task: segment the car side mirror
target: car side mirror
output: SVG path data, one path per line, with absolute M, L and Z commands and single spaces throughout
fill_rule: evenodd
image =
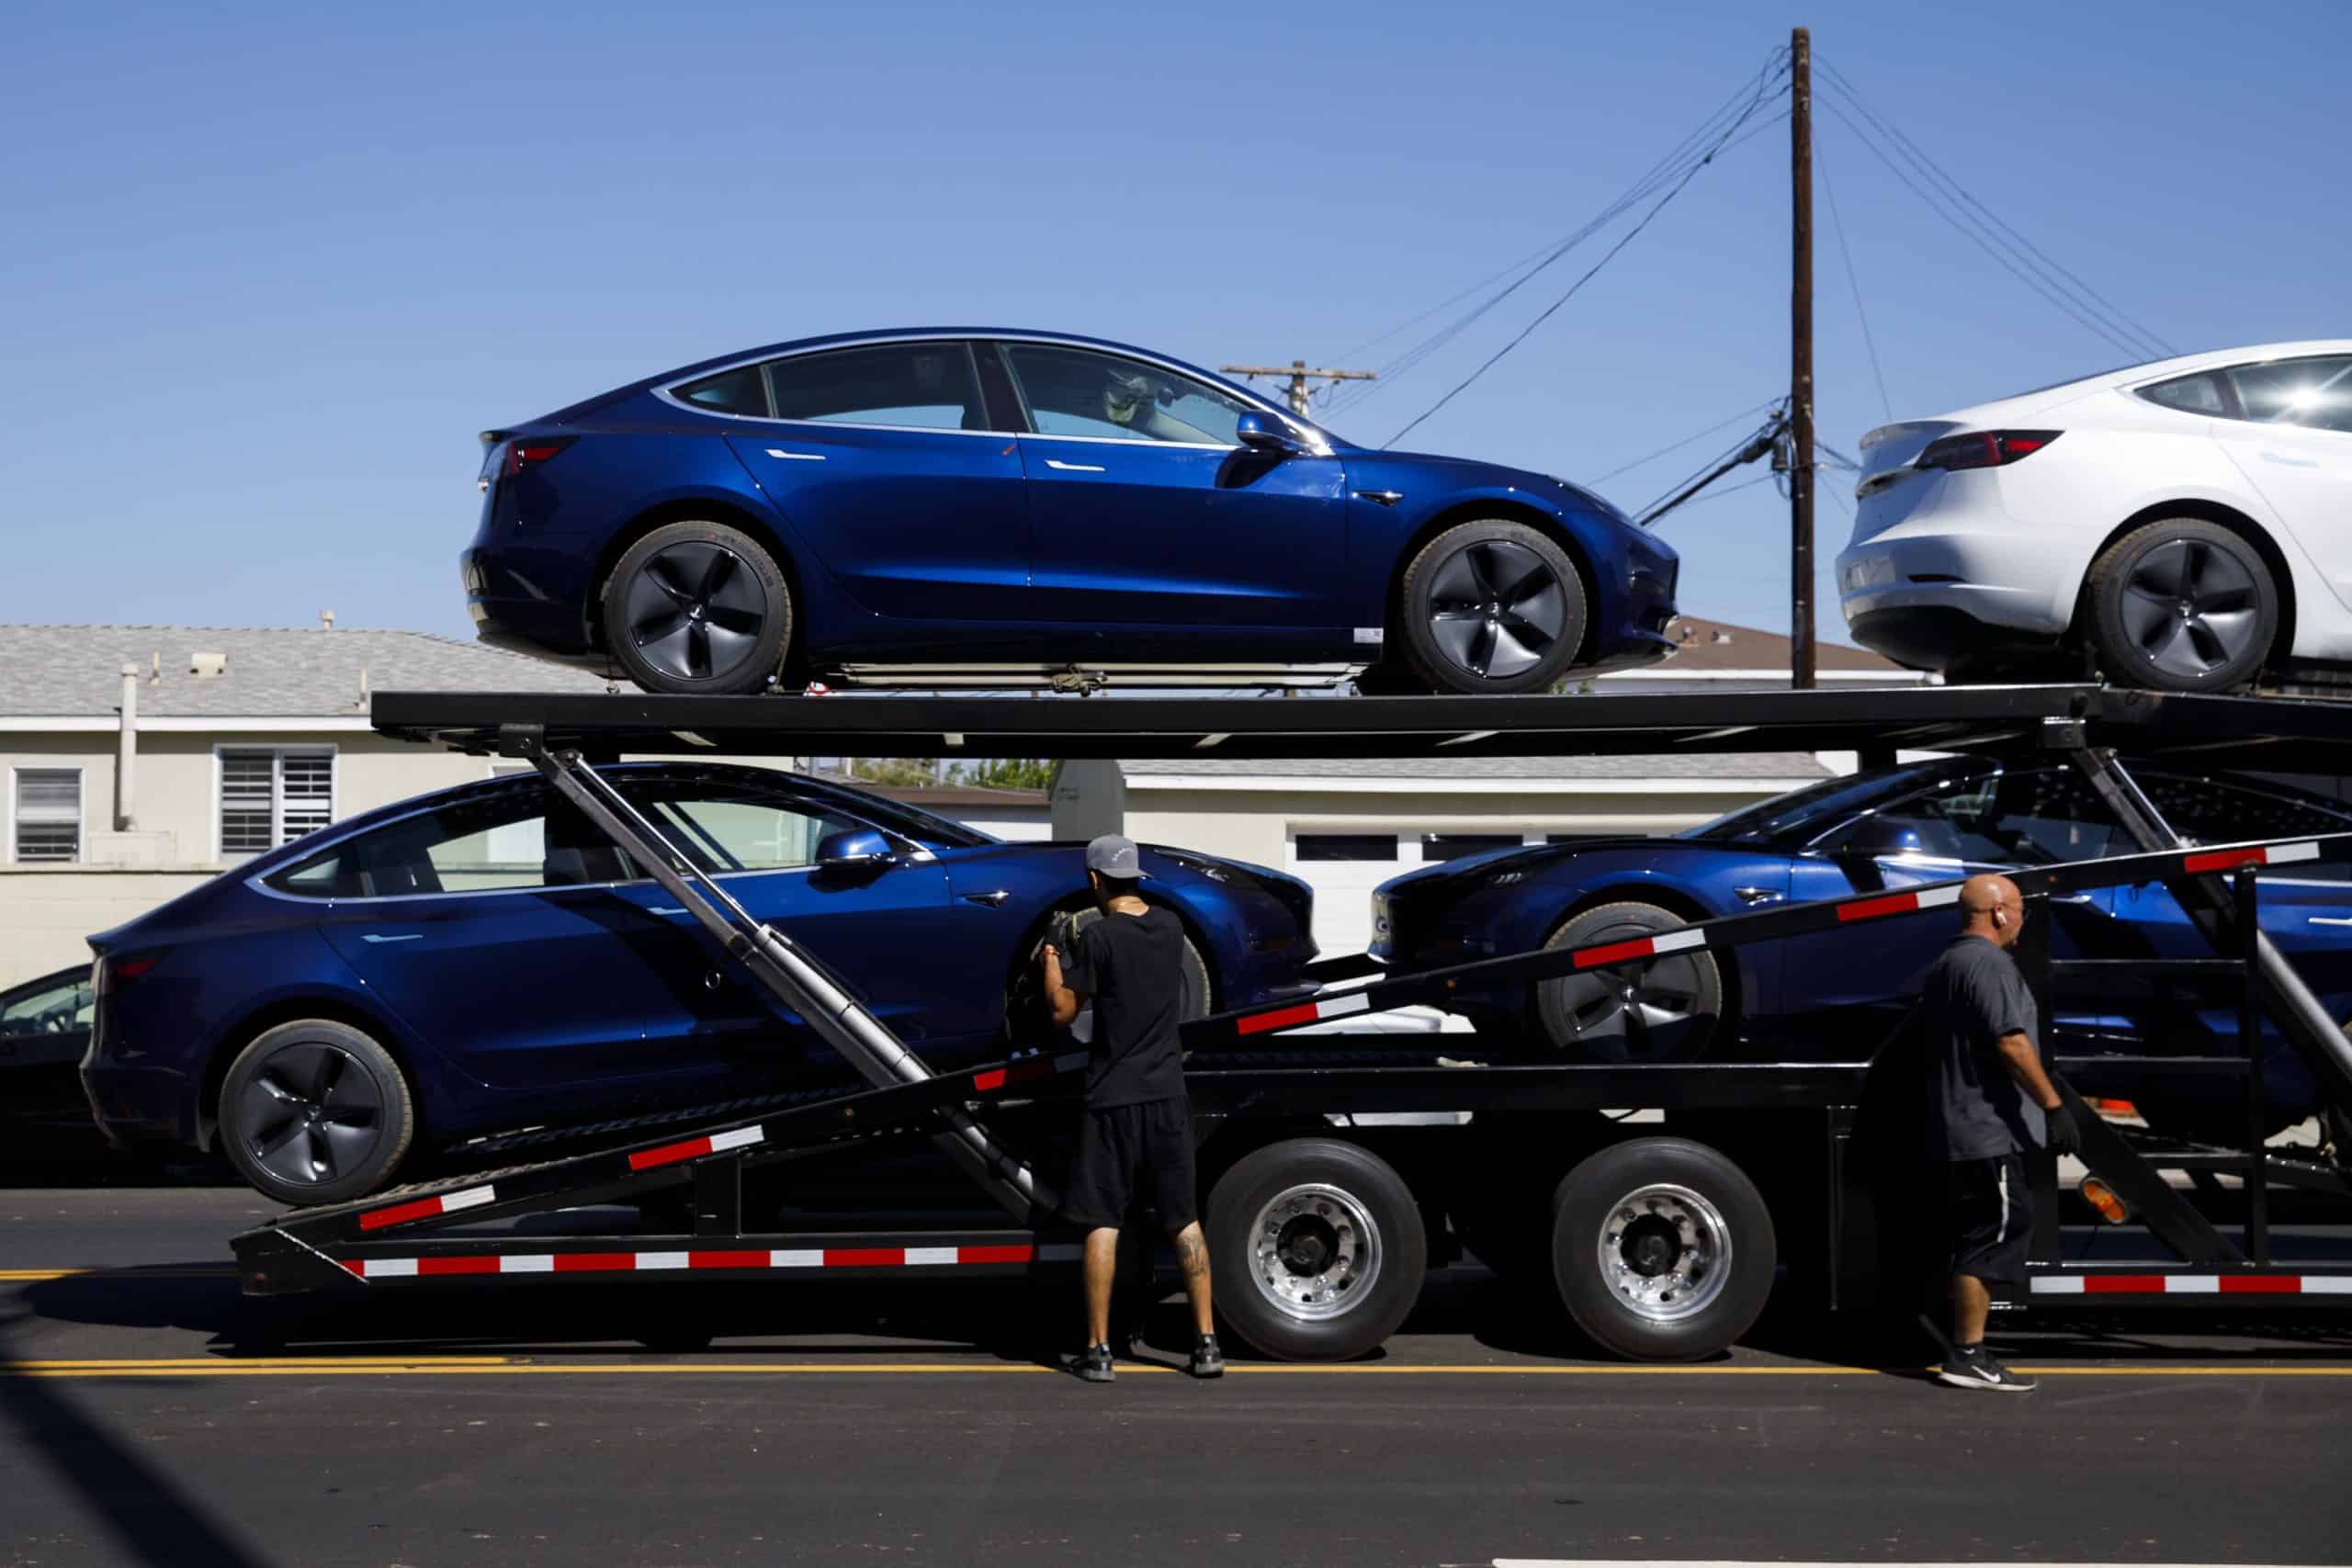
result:
M 876 871 L 896 864 L 899 857 L 888 838 L 876 830 L 862 829 L 836 832 L 822 839 L 817 846 L 816 862 L 820 868 L 839 871 Z
M 1836 853 L 1862 860 L 1926 853 L 1926 845 L 1915 826 L 1898 818 L 1871 816 L 1860 820 L 1837 848 Z
M 1277 417 L 1250 411 L 1240 415 L 1237 423 L 1236 436 L 1240 445 L 1254 451 L 1283 456 L 1303 454 L 1307 448 L 1291 427 Z

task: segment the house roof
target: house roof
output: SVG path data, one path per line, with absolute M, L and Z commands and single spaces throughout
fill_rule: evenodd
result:
M 1713 671 L 1771 672 L 1784 673 L 1791 669 L 1792 639 L 1784 634 L 1689 616 L 1677 616 L 1665 630 L 1678 647 L 1662 664 L 1653 667 L 1661 675 Z M 1815 670 L 1883 674 L 1891 680 L 1917 681 L 1917 674 L 1875 653 L 1833 642 L 1815 641 Z
M 597 692 L 606 681 L 588 672 L 453 639 L 405 630 L 160 626 L 0 625 L 0 717 L 109 717 L 120 705 L 121 667 L 133 663 L 141 672 L 137 706 L 142 716 L 232 717 L 365 716 L 365 690 Z M 194 674 L 198 655 L 224 655 L 219 674 Z

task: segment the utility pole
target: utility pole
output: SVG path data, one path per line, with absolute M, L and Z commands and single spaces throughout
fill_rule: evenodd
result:
M 1330 382 L 1375 379 L 1378 372 L 1368 370 L 1310 368 L 1303 360 L 1294 360 L 1287 367 L 1228 365 L 1220 367 L 1222 373 L 1254 378 L 1260 376 L 1284 377 L 1289 380 L 1288 401 L 1294 412 L 1303 419 L 1308 415 L 1309 380 L 1316 379 Z
M 1791 453 L 1789 466 L 1792 536 L 1792 688 L 1809 689 L 1816 683 L 1814 615 L 1815 432 L 1813 334 L 1812 111 L 1809 28 L 1793 28 L 1791 50 L 1792 215 L 1792 379 L 1789 419 Z

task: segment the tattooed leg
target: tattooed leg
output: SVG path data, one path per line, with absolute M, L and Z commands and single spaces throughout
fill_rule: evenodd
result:
M 1214 1332 L 1209 1256 L 1202 1228 L 1196 1222 L 1188 1224 L 1173 1237 L 1173 1244 L 1192 1308 L 1196 1333 L 1204 1336 Z

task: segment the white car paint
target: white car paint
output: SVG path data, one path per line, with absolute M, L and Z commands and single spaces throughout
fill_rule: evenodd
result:
M 2272 653 L 2307 659 L 2352 660 L 2352 432 L 2214 417 L 2160 405 L 2137 395 L 2142 389 L 2196 372 L 2288 359 L 2352 355 L 2352 338 L 2282 344 L 2204 353 L 2120 370 L 1924 420 L 1888 424 L 1864 436 L 1854 534 L 1836 562 L 1841 605 L 1858 641 L 1871 647 L 1874 638 L 1854 623 L 1881 612 L 1956 608 L 1984 626 L 2056 640 L 2070 630 L 2087 567 L 2129 520 L 2159 516 L 2165 505 L 2194 502 L 2230 509 L 2267 535 L 2287 564 L 2295 607 L 2293 646 Z M 1953 471 L 1910 467 L 1932 440 L 1963 432 L 2030 429 L 2063 432 L 2050 446 L 2006 466 Z

